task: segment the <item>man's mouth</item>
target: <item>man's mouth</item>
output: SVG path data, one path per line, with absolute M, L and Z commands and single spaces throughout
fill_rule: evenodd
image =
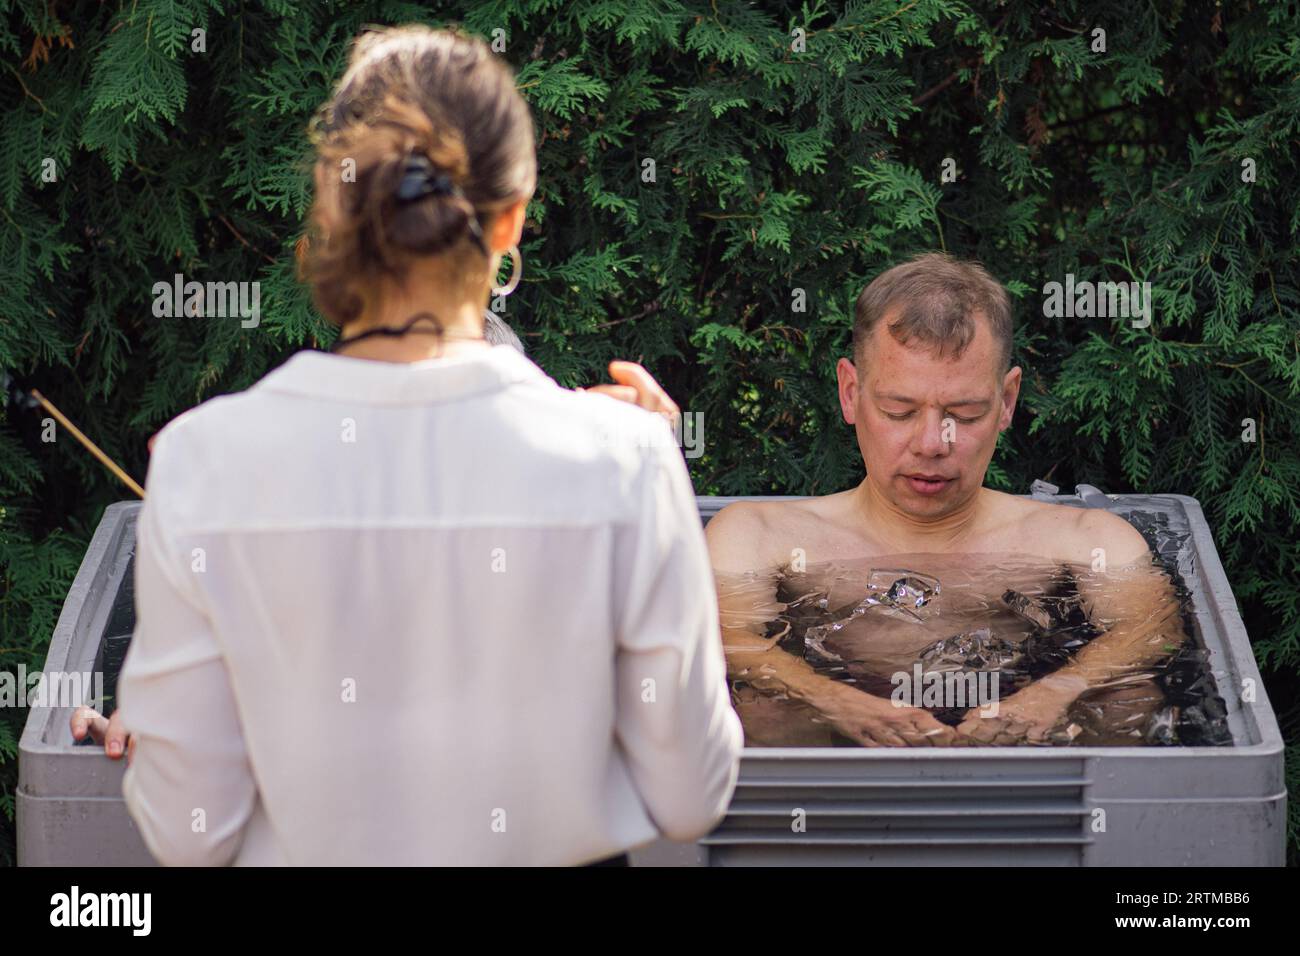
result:
M 951 483 L 953 479 L 938 475 L 918 474 L 909 474 L 904 476 L 912 490 L 921 495 L 935 495 L 946 489 Z

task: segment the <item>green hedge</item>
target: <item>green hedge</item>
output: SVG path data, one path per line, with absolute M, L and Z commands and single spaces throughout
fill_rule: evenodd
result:
M 704 413 L 705 454 L 690 464 L 700 493 L 823 493 L 858 482 L 862 464 L 834 399 L 834 359 L 846 349 L 855 294 L 880 270 L 921 249 L 981 258 L 1015 293 L 1018 360 L 1027 370 L 1022 407 L 989 472 L 993 486 L 1024 492 L 1032 479 L 1194 495 L 1205 505 L 1296 757 L 1295 681 L 1300 668 L 1300 452 L 1296 441 L 1300 386 L 1297 136 L 1300 131 L 1300 12 L 1286 3 L 978 2 L 736 3 L 647 0 L 463 4 L 5 0 L 0 18 L 0 217 L 0 368 L 41 389 L 138 479 L 146 472 L 145 439 L 174 414 L 213 395 L 246 387 L 293 351 L 327 338 L 292 271 L 307 200 L 305 121 L 340 74 L 350 39 L 364 23 L 457 22 L 490 40 L 497 29 L 539 126 L 540 183 L 523 246 L 525 278 L 507 313 L 535 359 L 564 385 L 597 381 L 611 357 L 641 360 L 688 410 Z M 130 495 L 68 438 L 43 444 L 37 413 L 10 406 L 0 421 L 0 668 L 38 667 L 68 584 L 104 505 Z M 1156 303 L 1150 329 L 1115 320 L 1044 317 L 1042 288 L 1065 277 L 1151 281 Z M 253 330 L 232 319 L 155 319 L 151 287 L 175 274 L 220 281 L 260 280 L 263 321 Z M 0 714 L 0 809 L 12 814 L 19 711 Z M 1245 418 L 1255 419 L 1258 441 L 1241 441 Z

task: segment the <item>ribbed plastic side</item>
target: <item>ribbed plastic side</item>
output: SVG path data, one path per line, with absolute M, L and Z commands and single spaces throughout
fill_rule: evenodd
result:
M 911 865 L 947 864 L 968 859 L 994 864 L 1029 855 L 1040 864 L 1079 865 L 1083 846 L 1089 842 L 1086 760 L 1051 758 L 1039 761 L 918 760 L 900 752 L 895 759 L 858 759 L 860 754 L 831 750 L 823 756 L 809 756 L 807 751 L 747 750 L 736 792 L 724 822 L 703 841 L 713 865 L 780 862 L 889 863 Z

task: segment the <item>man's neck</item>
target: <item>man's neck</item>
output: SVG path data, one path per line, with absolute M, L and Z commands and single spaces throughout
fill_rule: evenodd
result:
M 891 553 L 922 553 L 959 551 L 969 542 L 974 532 L 980 525 L 987 507 L 982 487 L 951 512 L 934 518 L 920 517 L 904 512 L 882 495 L 869 478 L 865 478 L 852 495 L 854 508 L 863 521 L 866 532 L 881 543 Z

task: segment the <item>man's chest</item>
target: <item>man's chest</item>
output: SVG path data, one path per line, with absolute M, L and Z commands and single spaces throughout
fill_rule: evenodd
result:
M 1052 626 L 1054 616 L 1067 609 L 1070 576 L 1056 566 L 1030 563 L 1010 554 L 973 554 L 969 555 L 897 555 L 812 566 L 802 574 L 790 573 L 783 579 L 780 597 L 787 604 L 786 619 L 809 647 L 844 659 L 902 666 L 931 649 L 943 654 L 950 647 L 1020 645 L 1032 635 Z

